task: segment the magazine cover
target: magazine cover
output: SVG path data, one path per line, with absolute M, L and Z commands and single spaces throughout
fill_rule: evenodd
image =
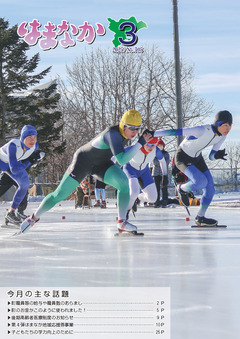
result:
M 0 29 L 0 222 L 0 335 L 2 339 L 16 338 L 153 339 L 238 339 L 240 328 L 238 319 L 239 299 L 238 284 L 240 273 L 238 259 L 240 242 L 239 209 L 239 111 L 240 4 L 235 1 L 177 0 L 123 1 L 55 1 L 1 0 Z

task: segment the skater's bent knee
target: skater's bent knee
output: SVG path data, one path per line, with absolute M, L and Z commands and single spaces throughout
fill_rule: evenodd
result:
M 123 178 L 118 178 L 120 179 L 116 182 L 114 187 L 120 192 L 125 193 L 129 193 L 129 184 L 127 176 L 126 178 L 122 177 Z
M 55 204 L 61 201 L 66 199 L 67 197 L 65 193 L 61 191 L 55 190 L 55 191 L 49 194 L 49 198 L 51 198 L 51 199 Z
M 122 193 L 129 194 L 129 186 L 128 185 L 124 185 L 120 187 L 119 186 L 118 191 Z

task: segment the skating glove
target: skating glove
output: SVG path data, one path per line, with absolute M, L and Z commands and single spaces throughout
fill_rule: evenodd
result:
M 193 192 L 188 192 L 188 197 L 194 199 L 195 198 Z
M 145 143 L 146 145 L 146 142 L 143 136 L 143 134 L 138 140 L 139 143 L 143 146 Z
M 45 152 L 40 152 L 39 157 L 31 167 L 34 168 L 35 168 L 38 164 L 45 156 Z
M 217 159 L 228 160 L 225 158 L 224 157 L 228 155 L 225 153 L 225 149 L 222 150 L 220 150 L 215 153 L 214 158 Z
M 26 160 L 31 162 L 31 166 L 33 165 L 37 165 L 38 162 L 42 160 L 42 159 L 45 155 L 45 153 L 40 151 L 41 150 L 38 150 L 36 151 L 29 156 L 30 157 L 26 159 Z
M 145 130 L 144 130 L 143 134 L 141 136 L 138 141 L 142 146 L 145 144 L 146 144 L 146 142 L 143 136 L 144 134 L 149 133 L 153 136 L 154 135 L 154 131 L 151 131 L 147 129 Z
M 173 175 L 174 177 L 176 182 L 179 183 L 183 183 L 187 180 L 186 179 L 182 173 L 180 172 L 177 173 Z

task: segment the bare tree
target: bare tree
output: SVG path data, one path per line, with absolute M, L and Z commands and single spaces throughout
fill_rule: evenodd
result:
M 123 112 L 131 108 L 136 109 L 141 112 L 143 119 L 143 127 L 151 129 L 170 128 L 176 128 L 175 81 L 174 62 L 165 56 L 156 45 L 145 49 L 144 53 L 112 53 L 102 49 L 94 50 L 77 58 L 73 64 L 67 66 L 67 82 L 60 81 L 61 105 L 65 127 L 64 136 L 68 143 L 68 148 L 73 151 L 100 132 L 107 126 L 118 124 Z M 211 114 L 212 106 L 203 99 L 197 96 L 192 86 L 193 76 L 193 67 L 182 63 L 181 67 L 182 83 L 183 125 L 188 126 L 203 122 L 206 117 Z M 176 143 L 171 141 L 171 149 L 176 149 Z
M 229 180 L 233 183 L 237 184 L 239 171 L 240 167 L 240 157 L 239 150 L 240 144 L 236 142 L 227 142 L 225 146 L 227 155 L 226 158 L 227 160 L 220 164 L 219 165 L 220 168 L 228 168 L 230 172 L 229 175 L 230 173 L 228 180 Z

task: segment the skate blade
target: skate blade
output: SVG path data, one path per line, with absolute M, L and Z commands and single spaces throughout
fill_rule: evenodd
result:
M 32 226 L 29 224 L 23 229 L 22 230 L 22 225 L 20 226 L 20 230 L 17 232 L 12 235 L 14 236 L 18 236 L 23 234 L 29 231 L 29 230 Z
M 210 226 L 204 225 L 200 226 L 202 225 L 192 225 L 191 228 L 195 228 L 202 229 L 202 228 L 206 229 L 213 228 L 211 229 L 223 228 L 227 228 L 227 225 L 214 225 Z
M 131 232 L 124 231 L 120 231 L 114 234 L 116 235 L 113 236 L 125 237 L 129 237 L 140 236 L 144 236 L 144 233 L 135 231 Z
M 190 212 L 188 208 L 189 207 L 184 206 L 189 216 L 191 216 Z
M 178 197 L 181 203 L 180 205 L 181 205 L 186 208 L 190 207 L 190 204 L 186 204 L 182 201 L 181 201 L 179 197 Z
M 12 235 L 13 237 L 18 236 L 23 234 L 21 231 L 21 230 L 17 232 L 16 232 Z

